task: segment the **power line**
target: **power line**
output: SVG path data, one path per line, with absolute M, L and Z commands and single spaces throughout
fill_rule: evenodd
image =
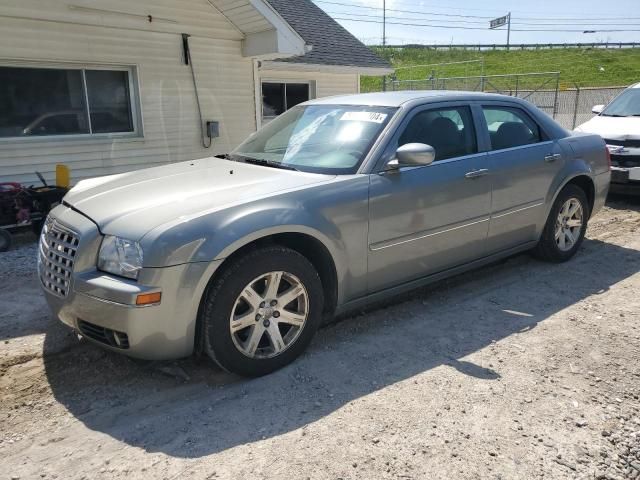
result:
M 620 22 L 607 23 L 595 22 L 588 22 L 580 20 L 574 21 L 569 21 L 561 22 L 557 21 L 539 22 L 526 22 L 515 20 L 511 22 L 514 25 L 546 26 L 552 26 L 557 25 L 561 26 L 566 25 L 575 25 L 598 26 L 639 26 L 640 24 L 636 23 L 626 23 L 621 25 Z
M 432 8 L 450 10 L 478 11 L 485 12 L 504 12 L 503 9 L 482 8 L 464 7 L 455 7 L 448 5 L 425 4 L 421 0 L 420 5 L 426 8 Z M 359 4 L 341 2 L 342 4 L 351 7 L 376 9 L 380 10 L 380 7 L 372 7 Z M 534 11 L 512 10 L 512 13 L 533 14 L 535 15 L 548 12 Z M 601 13 L 593 13 L 594 16 L 589 18 L 583 18 L 586 20 L 596 20 L 601 18 L 608 13 L 603 12 Z M 560 14 L 554 13 L 554 15 L 560 19 L 569 20 L 574 18 L 569 14 Z M 415 0 L 396 0 L 396 2 L 407 2 L 410 6 L 409 8 L 415 6 Z M 476 16 L 476 18 L 485 18 L 490 19 L 495 17 L 495 14 L 489 14 L 492 16 Z M 629 18 L 627 17 L 609 17 L 609 19 L 626 20 Z M 526 17 L 526 18 L 543 20 L 549 18 L 548 17 Z M 318 3 L 326 3 L 331 0 L 312 0 Z M 333 3 L 339 3 L 334 0 Z
M 481 27 L 471 27 L 444 25 L 424 24 L 400 22 L 388 22 L 387 20 L 386 24 L 393 25 L 420 27 L 425 27 L 446 29 L 467 30 L 500 31 L 502 31 L 497 29 L 491 30 Z M 582 33 L 586 30 L 584 29 L 512 29 L 512 31 L 525 32 L 529 31 L 544 32 L 578 32 Z M 332 17 L 336 20 L 367 23 L 383 24 L 385 22 L 378 20 L 371 20 L 336 17 Z M 640 29 L 601 29 L 596 29 L 598 33 L 627 32 L 640 32 Z
M 391 22 L 387 21 L 386 24 L 389 25 L 399 25 L 406 26 L 425 27 L 451 29 L 471 30 L 475 30 L 492 31 L 485 27 L 470 27 L 460 26 L 427 24 L 408 23 L 402 22 Z M 332 17 L 336 20 L 339 20 L 356 22 L 371 23 L 381 24 L 384 23 L 380 20 L 373 20 L 357 19 L 337 17 Z
M 587 26 L 616 26 L 620 23 L 595 23 L 573 22 L 570 23 L 564 22 L 549 21 L 552 23 L 538 23 L 530 22 L 512 21 L 512 25 L 548 26 L 558 25 L 561 26 L 566 26 L 578 24 L 583 24 Z M 386 19 L 408 21 L 419 20 L 436 21 L 450 23 L 479 24 L 484 25 L 488 22 L 473 20 L 446 20 L 422 18 L 413 19 L 409 19 L 405 17 L 388 16 L 387 14 Z M 330 15 L 345 15 L 378 19 L 379 16 L 371 14 L 363 14 L 340 11 L 325 11 Z M 623 26 L 640 26 L 640 23 L 624 24 Z
M 493 17 L 466 15 L 453 14 L 433 13 L 425 14 L 425 12 L 421 12 L 409 10 L 402 10 L 387 8 L 386 11 L 393 12 L 408 13 L 424 15 L 441 16 L 449 17 L 466 18 L 479 18 L 487 20 L 491 19 Z M 317 3 L 321 3 L 341 6 L 346 7 L 359 8 L 382 11 L 383 9 L 380 7 L 374 7 L 362 5 L 350 4 L 321 0 L 313 0 Z
M 425 17 L 426 18 L 419 18 L 414 20 L 418 20 L 437 21 L 455 23 L 478 24 L 486 25 L 487 21 L 457 20 L 429 19 Z M 330 15 L 345 15 L 361 17 L 373 18 L 377 19 L 381 17 L 376 15 L 370 14 L 361 14 L 348 12 L 344 12 L 324 11 Z M 386 18 L 388 19 L 405 20 L 412 20 L 414 19 L 408 19 L 405 17 L 396 17 L 387 15 Z
M 449 10 L 479 11 L 482 12 L 503 12 L 508 8 L 486 8 L 462 7 L 456 7 L 448 5 L 426 3 L 421 0 L 420 5 L 426 8 L 431 8 Z M 548 9 L 546 10 L 538 10 L 534 11 L 530 10 L 511 10 L 512 13 L 540 15 L 549 15 Z M 610 11 L 605 12 L 594 12 L 590 15 L 594 16 L 588 19 L 597 19 L 610 13 Z M 576 12 L 568 13 L 562 13 L 554 12 L 554 16 L 564 17 L 568 17 L 569 20 Z M 408 8 L 411 8 L 415 6 L 415 0 L 396 0 L 396 2 L 409 4 Z M 625 17 L 617 17 L 618 19 L 623 20 L 628 19 Z M 324 1 L 322 0 L 313 0 L 316 1 Z M 495 14 L 492 14 L 495 18 Z
M 603 17 L 591 18 L 557 17 L 550 20 L 549 17 L 520 17 L 524 20 L 556 21 L 588 21 L 607 20 L 611 21 L 630 20 L 640 20 L 640 17 Z M 391 12 L 416 14 L 426 16 L 438 16 L 462 18 L 474 18 L 488 20 L 495 18 L 492 16 L 465 15 L 457 14 L 446 14 L 433 12 L 429 13 L 412 10 L 396 9 L 386 8 L 386 11 Z M 324 0 L 313 0 L 317 3 L 330 4 L 344 7 L 383 11 L 382 7 L 377 7 Z

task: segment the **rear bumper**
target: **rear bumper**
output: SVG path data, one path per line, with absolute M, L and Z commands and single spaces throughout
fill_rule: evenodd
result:
M 595 193 L 594 202 L 592 210 L 591 215 L 592 216 L 596 214 L 604 207 L 606 200 L 607 196 L 609 192 L 611 181 L 611 172 L 608 171 L 597 175 L 593 177 L 595 188 Z

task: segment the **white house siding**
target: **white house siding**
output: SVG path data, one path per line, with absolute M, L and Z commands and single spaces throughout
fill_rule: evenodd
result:
M 317 98 L 335 95 L 359 93 L 359 75 L 354 73 L 336 73 L 309 71 L 295 71 L 275 70 L 259 69 L 259 75 L 261 80 L 302 81 L 315 81 L 316 93 Z
M 73 182 L 86 178 L 212 155 L 229 151 L 256 128 L 260 102 L 259 80 L 301 80 L 314 82 L 316 97 L 359 92 L 359 75 L 311 71 L 262 70 L 254 72 L 253 59 L 242 57 L 242 33 L 206 0 L 0 0 L 0 65 L 70 67 L 132 67 L 137 75 L 142 125 L 142 134 L 134 138 L 62 137 L 12 139 L 0 138 L 0 180 L 37 184 L 36 169 L 52 182 L 56 164 L 67 164 L 71 169 Z M 191 53 L 196 72 L 203 119 L 220 121 L 220 136 L 208 150 L 202 146 L 194 91 L 189 67 L 183 61 L 181 32 L 190 34 Z
M 200 157 L 226 151 L 239 143 L 256 125 L 252 60 L 241 56 L 241 33 L 204 0 L 77 1 L 77 5 L 105 10 L 149 14 L 158 19 L 150 23 L 146 19 L 117 14 L 71 9 L 68 2 L 59 0 L 0 0 L 0 65 L 36 66 L 95 65 L 133 66 L 137 71 L 143 124 L 143 136 L 136 138 L 56 138 L 0 139 L 0 177 L 3 181 L 36 182 L 35 169 L 39 171 L 49 180 L 53 179 L 56 163 L 70 165 L 73 180 Z M 181 33 L 191 33 L 191 54 L 195 66 L 204 119 L 220 121 L 220 136 L 209 150 L 202 148 L 193 86 L 189 67 L 183 64 Z

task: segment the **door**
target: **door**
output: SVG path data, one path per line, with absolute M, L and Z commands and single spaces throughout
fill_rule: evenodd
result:
M 536 239 L 539 225 L 545 222 L 546 210 L 545 206 L 546 198 L 555 177 L 561 169 L 565 160 L 558 143 L 550 139 L 530 115 L 520 107 L 503 105 L 482 105 L 482 111 L 485 122 L 484 131 L 490 142 L 489 162 L 492 184 L 492 213 L 489 231 L 488 252 L 492 253 L 532 241 Z
M 390 171 L 379 165 L 380 172 L 370 175 L 370 198 L 368 267 L 369 289 L 371 293 L 459 265 L 483 255 L 487 236 L 490 213 L 490 180 L 486 153 L 478 153 L 478 142 L 471 110 L 468 105 L 457 105 L 436 108 L 422 107 L 411 113 L 398 130 L 383 158 L 391 158 L 399 146 L 408 143 L 424 143 L 434 147 L 436 154 L 434 162 L 429 166 L 405 167 Z

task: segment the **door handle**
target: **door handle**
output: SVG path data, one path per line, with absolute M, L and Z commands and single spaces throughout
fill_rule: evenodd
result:
M 470 179 L 472 179 L 488 175 L 489 171 L 488 169 L 480 169 L 478 170 L 470 171 L 465 174 L 465 178 Z
M 562 155 L 558 154 L 549 154 L 544 157 L 545 162 L 550 163 L 560 159 Z

